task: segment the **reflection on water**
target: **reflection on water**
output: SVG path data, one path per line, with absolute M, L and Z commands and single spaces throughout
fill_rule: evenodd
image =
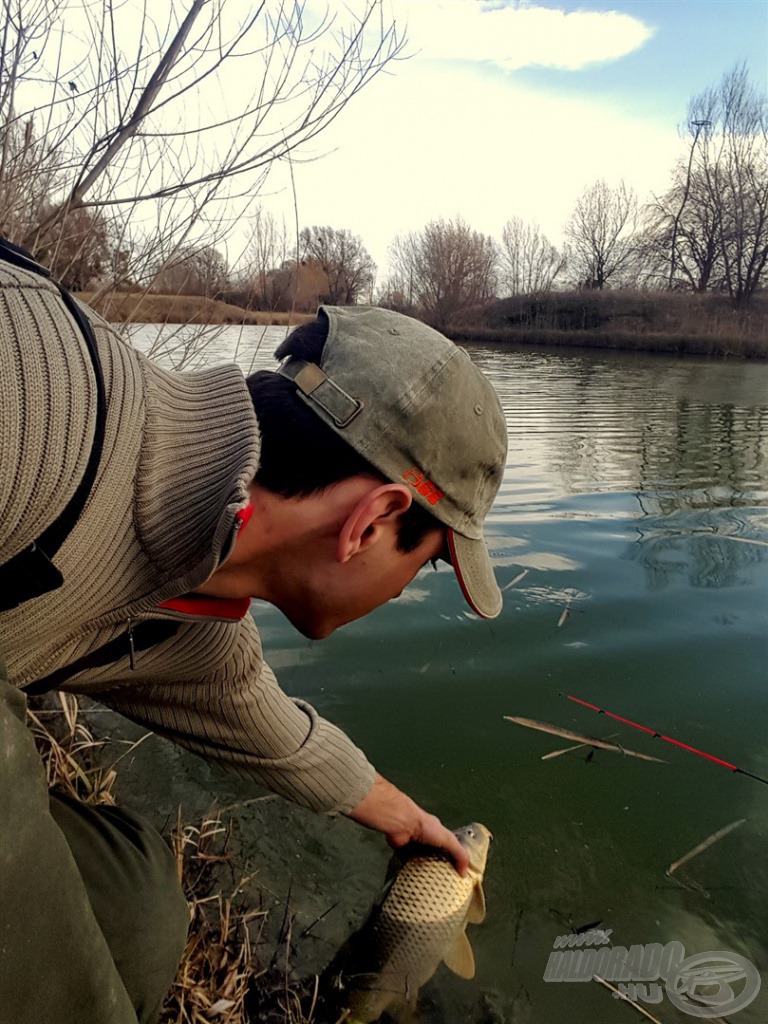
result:
M 442 972 L 424 993 L 422 1021 L 525 1021 L 531 1024 L 618 1024 L 634 1014 L 596 984 L 547 984 L 542 977 L 555 936 L 594 921 L 613 929 L 614 944 L 683 941 L 689 954 L 720 949 L 741 953 L 764 969 L 768 944 L 766 916 L 768 800 L 766 787 L 575 706 L 560 695 L 567 691 L 762 775 L 768 775 L 767 601 L 768 591 L 768 367 L 612 353 L 525 351 L 477 347 L 470 352 L 498 389 L 509 426 L 510 449 L 503 486 L 487 526 L 488 541 L 506 601 L 500 619 L 483 623 L 465 609 L 450 570 L 424 571 L 405 596 L 318 645 L 299 638 L 276 611 L 261 605 L 254 611 L 285 688 L 309 699 L 352 734 L 379 769 L 453 825 L 482 819 L 497 836 L 486 877 L 489 918 L 474 936 L 479 975 L 471 984 Z M 664 759 L 653 765 L 601 751 L 589 759 L 583 749 L 545 762 L 541 756 L 565 743 L 503 722 L 504 715 L 521 715 L 601 737 L 619 731 L 618 742 Z M 266 366 L 283 330 L 227 329 L 204 353 L 208 361 L 236 356 L 243 367 Z M 667 879 L 667 866 L 706 837 L 740 816 L 747 823 Z M 768 1020 L 766 992 L 736 1018 L 739 1024 Z M 650 1011 L 667 1024 L 686 1019 L 666 1001 Z

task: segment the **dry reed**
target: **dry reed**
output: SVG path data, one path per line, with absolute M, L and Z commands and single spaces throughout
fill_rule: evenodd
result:
M 573 731 L 550 725 L 546 723 L 517 716 L 504 716 L 504 719 L 527 728 L 570 740 L 580 745 L 587 745 L 599 749 L 618 753 L 650 762 L 659 763 L 667 763 L 660 759 L 652 756 L 625 748 L 618 744 L 611 743 Z
M 190 925 L 184 956 L 161 1017 L 161 1024 L 288 1024 L 316 1024 L 317 978 L 299 984 L 290 968 L 292 915 L 287 909 L 282 934 L 277 946 L 262 941 L 267 912 L 249 905 L 241 891 L 249 878 L 243 878 L 227 896 L 222 890 L 222 864 L 232 869 L 235 859 L 231 851 L 232 824 L 224 824 L 220 814 L 212 810 L 195 825 L 179 818 L 169 840 L 189 907 Z M 138 744 L 125 742 L 126 750 L 109 764 L 100 763 L 106 741 L 97 739 L 84 719 L 77 697 L 63 693 L 31 700 L 27 718 L 45 769 L 48 785 L 86 803 L 115 805 L 116 764 Z

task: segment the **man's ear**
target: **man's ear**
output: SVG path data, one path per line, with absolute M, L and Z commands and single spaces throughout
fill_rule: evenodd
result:
M 395 482 L 374 487 L 359 501 L 343 523 L 339 536 L 337 552 L 338 562 L 345 563 L 357 554 L 368 550 L 380 540 L 386 529 L 390 528 L 399 516 L 410 507 L 412 500 L 411 492 L 407 486 Z

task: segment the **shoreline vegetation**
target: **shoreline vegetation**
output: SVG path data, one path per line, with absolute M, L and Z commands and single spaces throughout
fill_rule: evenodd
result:
M 160 294 L 149 292 L 108 292 L 101 294 L 96 292 L 83 291 L 75 293 L 76 297 L 88 305 L 110 322 L 160 323 L 214 325 L 296 326 L 313 319 L 315 314 L 288 311 L 252 310 L 217 299 L 194 295 Z
M 446 328 L 444 334 L 459 344 L 470 343 L 504 344 L 536 347 L 583 348 L 631 351 L 687 356 L 700 356 L 718 358 L 732 357 L 750 359 L 768 359 L 768 341 L 720 338 L 715 336 L 662 333 L 634 333 L 626 331 L 614 331 L 604 332 L 584 330 L 511 329 L 478 327 Z
M 434 325 L 455 342 L 529 346 L 594 348 L 724 358 L 768 359 L 768 295 L 759 294 L 748 311 L 735 310 L 725 296 L 655 293 L 629 290 L 603 291 L 558 291 L 539 296 L 517 296 L 465 310 L 447 323 Z M 110 321 L 119 322 L 219 325 L 297 326 L 314 318 L 311 312 L 255 310 L 218 299 L 189 295 L 170 295 L 147 292 L 81 292 L 76 295 Z

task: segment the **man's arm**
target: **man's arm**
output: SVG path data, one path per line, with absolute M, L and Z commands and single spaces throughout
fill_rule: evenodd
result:
M 137 655 L 133 672 L 125 659 L 114 665 L 75 677 L 71 684 L 142 725 L 246 779 L 250 779 L 292 801 L 318 812 L 339 811 L 347 813 L 358 805 L 372 788 L 375 772 L 365 756 L 340 729 L 321 717 L 307 702 L 289 698 L 279 687 L 271 668 L 263 661 L 259 635 L 250 616 L 234 623 L 185 619 L 175 637 Z
M 78 685 L 96 699 L 188 749 L 266 787 L 292 801 L 316 811 L 341 811 L 361 824 L 384 833 L 395 848 L 413 840 L 447 849 L 461 870 L 466 864 L 466 855 L 451 832 L 376 772 L 365 756 L 340 729 L 318 715 L 309 704 L 286 696 L 262 657 L 260 639 L 250 615 L 237 623 L 186 621 L 174 638 L 139 656 L 134 673 L 123 663 L 76 677 Z
M 469 864 L 469 855 L 453 833 L 443 826 L 438 818 L 417 805 L 413 800 L 376 772 L 373 786 L 361 803 L 349 813 L 349 817 L 361 824 L 384 833 L 392 848 L 398 848 L 410 842 L 419 842 L 443 849 L 452 857 L 460 874 L 466 875 Z

